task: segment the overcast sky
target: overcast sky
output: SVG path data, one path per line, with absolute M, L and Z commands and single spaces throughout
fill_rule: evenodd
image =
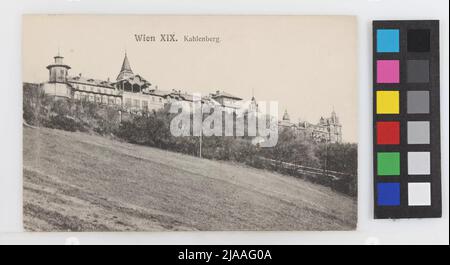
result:
M 321 116 L 329 116 L 334 107 L 342 123 L 344 141 L 357 142 L 357 81 L 356 18 L 346 16 L 218 16 L 214 17 L 160 16 L 25 16 L 23 23 L 23 80 L 27 82 L 42 82 L 48 80 L 48 72 L 45 67 L 52 62 L 59 49 L 65 63 L 71 66 L 70 75 L 82 74 L 88 77 L 115 80 L 119 72 L 126 49 L 132 70 L 163 90 L 181 89 L 191 93 L 208 93 L 221 90 L 250 100 L 253 90 L 257 100 L 279 101 L 279 116 L 287 109 L 292 121 L 305 120 L 316 124 Z M 183 42 L 184 35 L 220 37 L 220 43 Z M 161 33 L 176 34 L 177 43 L 158 42 Z M 156 42 L 136 42 L 134 34 L 145 34 L 156 37 Z

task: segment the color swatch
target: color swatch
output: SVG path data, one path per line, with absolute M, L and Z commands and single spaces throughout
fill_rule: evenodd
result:
M 374 210 L 375 218 L 414 218 L 441 217 L 441 210 L 440 128 L 439 81 L 439 21 L 426 20 L 428 21 L 373 21 L 373 89 L 374 175 Z

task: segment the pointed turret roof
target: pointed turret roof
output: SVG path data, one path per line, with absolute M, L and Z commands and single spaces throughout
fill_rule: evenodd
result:
M 125 53 L 124 59 L 122 65 L 121 70 L 117 78 L 117 80 L 125 79 L 126 78 L 130 77 L 134 75 L 133 71 L 131 69 L 129 61 L 127 55 L 127 53 Z
M 121 71 L 128 71 L 132 72 L 129 61 L 127 55 L 127 53 L 125 53 L 125 54 L 122 66 Z

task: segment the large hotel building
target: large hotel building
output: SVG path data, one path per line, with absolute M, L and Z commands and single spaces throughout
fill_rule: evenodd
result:
M 166 104 L 176 101 L 192 102 L 194 100 L 193 95 L 177 90 L 173 89 L 169 91 L 161 90 L 157 86 L 152 84 L 139 74 L 135 74 L 132 70 L 126 52 L 125 54 L 122 65 L 116 80 L 100 80 L 87 77 L 81 75 L 69 76 L 69 71 L 71 67 L 63 62 L 63 57 L 58 54 L 54 58 L 54 62 L 47 66 L 49 73 L 49 80 L 43 84 L 45 93 L 56 97 L 69 98 L 79 100 L 85 100 L 101 104 L 114 105 L 118 106 L 130 111 L 155 110 L 163 108 Z M 291 122 L 286 110 L 282 119 L 279 123 L 279 129 L 290 129 L 303 136 L 311 138 L 315 141 L 320 142 L 329 142 L 333 143 L 342 141 L 342 127 L 335 112 L 331 112 L 331 117 L 327 118 L 321 118 L 317 124 L 312 124 L 305 121 Z M 227 112 L 232 112 L 242 107 L 244 103 L 243 99 L 222 91 L 217 91 L 201 98 L 203 103 L 220 106 Z M 252 97 L 248 107 L 257 107 L 256 99 Z

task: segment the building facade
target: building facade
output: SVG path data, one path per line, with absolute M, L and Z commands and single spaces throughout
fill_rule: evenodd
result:
M 173 89 L 169 91 L 160 90 L 157 85 L 154 85 L 140 75 L 133 72 L 131 68 L 127 54 L 125 54 L 121 69 L 115 81 L 108 80 L 101 80 L 82 76 L 81 74 L 74 76 L 70 76 L 68 72 L 71 67 L 63 62 L 63 57 L 59 54 L 54 57 L 54 62 L 47 66 L 49 73 L 49 80 L 43 84 L 45 93 L 59 98 L 72 98 L 78 100 L 84 100 L 102 104 L 119 106 L 124 109 L 130 111 L 144 111 L 157 110 L 174 101 L 184 101 L 189 104 L 193 102 L 194 96 L 180 90 Z M 242 99 L 225 92 L 217 91 L 216 92 L 202 98 L 202 102 L 207 102 L 215 106 L 221 106 L 227 111 L 233 111 L 238 108 Z
M 342 142 L 342 126 L 337 115 L 335 111 L 333 110 L 329 118 L 320 117 L 318 124 L 312 124 L 308 122 L 304 121 L 300 121 L 296 123 L 292 122 L 286 109 L 283 116 L 282 121 L 279 121 L 279 128 L 292 130 L 298 135 L 307 138 L 312 139 L 317 142 L 338 143 Z
M 101 80 L 82 76 L 82 74 L 74 76 L 69 76 L 69 71 L 71 67 L 63 62 L 63 57 L 59 54 L 54 57 L 54 62 L 47 66 L 49 73 L 49 80 L 43 84 L 45 93 L 59 98 L 69 98 L 94 102 L 100 104 L 117 106 L 126 111 L 135 112 L 157 110 L 175 101 L 184 103 L 191 105 L 194 100 L 194 95 L 175 89 L 168 91 L 158 89 L 158 86 L 151 83 L 139 74 L 135 74 L 131 68 L 129 60 L 126 53 L 119 73 L 114 81 L 108 80 Z M 334 110 L 329 118 L 321 118 L 317 124 L 313 124 L 306 122 L 292 123 L 286 110 L 282 119 L 279 123 L 279 129 L 290 129 L 294 131 L 299 135 L 310 138 L 317 142 L 329 142 L 333 143 L 342 141 L 342 127 Z M 217 90 L 217 91 L 201 98 L 201 102 L 210 106 L 221 106 L 222 110 L 231 113 L 236 112 L 236 110 L 244 108 L 250 111 L 258 111 L 258 105 L 254 97 L 248 102 L 244 102 L 242 98 Z

